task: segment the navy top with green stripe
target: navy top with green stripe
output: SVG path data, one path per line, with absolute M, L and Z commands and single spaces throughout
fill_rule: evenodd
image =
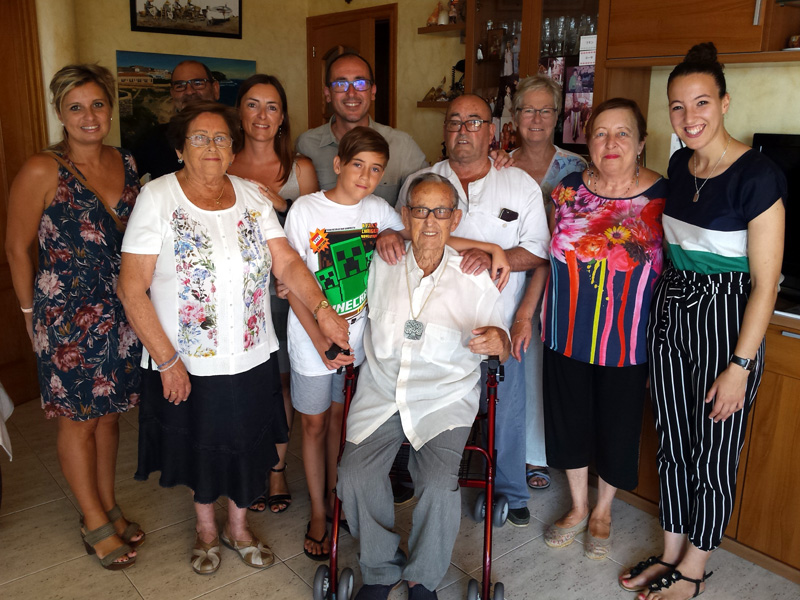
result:
M 684 147 L 672 156 L 668 170 L 670 188 L 663 216 L 664 236 L 667 242 L 667 255 L 677 269 L 693 271 L 702 274 L 713 274 L 727 272 L 749 272 L 749 262 L 747 256 L 747 224 L 772 206 L 777 200 L 786 198 L 787 186 L 784 175 L 771 160 L 756 150 L 748 150 L 724 172 L 708 180 L 702 189 L 698 202 L 692 202 L 695 192 L 695 180 L 689 169 L 693 150 Z M 707 180 L 697 178 L 698 187 Z

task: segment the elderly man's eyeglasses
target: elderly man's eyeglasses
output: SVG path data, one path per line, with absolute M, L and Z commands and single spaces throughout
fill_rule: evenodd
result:
M 231 138 L 221 135 L 215 136 L 212 138 L 202 134 L 195 134 L 190 136 L 186 136 L 186 138 L 193 147 L 207 147 L 213 141 L 217 148 L 229 148 L 232 144 Z
M 515 110 L 522 118 L 529 119 L 533 119 L 537 113 L 539 114 L 542 119 L 550 118 L 556 115 L 556 109 L 551 107 L 541 108 L 543 109 L 537 109 L 529 107 L 524 107 Z
M 356 91 L 361 92 L 367 91 L 371 88 L 373 83 L 370 79 L 359 78 L 352 81 L 342 80 L 335 80 L 330 82 L 329 86 L 332 91 L 338 93 L 344 93 L 352 86 Z
M 426 219 L 430 213 L 434 214 L 435 218 L 442 220 L 449 219 L 455 209 L 450 207 L 443 207 L 429 208 L 421 206 L 414 207 L 408 206 L 411 216 L 416 219 Z
M 445 129 L 449 132 L 460 132 L 463 125 L 468 132 L 475 132 L 479 131 L 484 123 L 492 123 L 488 120 L 474 119 L 462 121 L 454 119 L 445 120 Z
M 191 85 L 192 89 L 199 90 L 205 89 L 206 85 L 211 81 L 206 78 L 197 78 L 199 79 L 185 80 L 176 80 L 171 82 L 171 86 L 174 91 L 179 92 L 185 91 L 188 85 Z

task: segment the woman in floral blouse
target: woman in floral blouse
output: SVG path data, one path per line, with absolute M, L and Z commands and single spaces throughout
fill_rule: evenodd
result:
M 662 214 L 666 193 L 666 182 L 656 173 L 639 165 L 645 141 L 646 123 L 635 101 L 617 98 L 599 104 L 586 126 L 591 163 L 584 172 L 567 175 L 551 194 L 555 207 L 552 217 L 551 267 L 542 310 L 542 334 L 544 345 L 544 407 L 547 460 L 549 465 L 566 470 L 571 494 L 572 507 L 546 530 L 544 538 L 550 548 L 570 545 L 576 535 L 588 529 L 583 552 L 591 559 L 605 559 L 611 547 L 611 504 L 617 488 L 632 489 L 637 486 L 639 441 L 647 371 L 646 325 L 653 286 L 662 269 Z M 597 506 L 590 512 L 588 497 L 588 465 L 593 460 L 599 477 Z
M 133 212 L 123 244 L 123 258 L 118 292 L 132 325 L 145 346 L 142 407 L 140 414 L 138 479 L 145 480 L 151 472 L 159 471 L 162 486 L 186 485 L 194 491 L 197 536 L 191 559 L 192 568 L 199 574 L 213 573 L 220 566 L 219 541 L 236 551 L 247 565 L 262 569 L 274 561 L 273 553 L 247 528 L 246 509 L 262 493 L 267 473 L 278 461 L 275 445 L 288 439 L 276 354 L 278 344 L 271 319 L 269 285 L 271 272 L 282 281 L 313 311 L 325 336 L 343 348 L 348 348 L 347 323 L 331 310 L 315 280 L 287 242 L 270 201 L 259 193 L 256 184 L 225 174 L 241 141 L 238 118 L 233 109 L 211 102 L 197 102 L 172 118 L 168 134 L 184 169 L 151 182 L 143 188 L 140 207 Z M 216 528 L 214 504 L 221 495 L 228 498 L 227 523 L 220 534 Z
M 90 64 L 65 66 L 51 79 L 54 109 L 63 125 L 64 140 L 47 150 L 34 155 L 23 165 L 10 190 L 6 249 L 14 285 L 37 358 L 41 395 L 46 417 L 58 419 L 58 454 L 63 472 L 82 511 L 81 530 L 88 553 L 97 554 L 103 568 L 122 569 L 135 563 L 135 546 L 145 540 L 140 525 L 126 521 L 116 503 L 114 485 L 120 414 L 138 403 L 140 378 L 138 366 L 142 349 L 114 293 L 120 264 L 120 250 L 124 229 L 140 188 L 135 166 L 130 152 L 102 144 L 110 129 L 114 93 L 114 77 L 106 68 Z M 39 253 L 38 272 L 31 259 L 30 247 L 38 237 Z

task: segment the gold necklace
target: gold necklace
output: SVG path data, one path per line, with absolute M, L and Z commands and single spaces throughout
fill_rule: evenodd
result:
M 729 139 L 723 152 L 713 168 L 708 178 L 706 178 L 702 185 L 698 189 L 697 180 L 696 150 L 693 154 L 694 180 L 696 191 L 692 201 L 695 203 L 699 201 L 700 192 L 709 180 L 713 177 L 714 173 L 726 154 L 730 145 L 732 137 L 729 134 Z
M 625 190 L 621 195 L 617 196 L 617 198 L 627 198 L 627 195 L 634 183 L 638 186 L 639 172 L 639 168 L 637 163 L 634 174 L 628 186 Z M 587 188 L 591 191 L 592 178 L 594 175 L 594 171 L 592 167 L 587 174 L 588 179 L 587 184 Z M 594 195 L 600 196 L 598 191 L 599 177 L 595 178 L 595 184 Z
M 434 281 L 432 289 L 426 297 L 416 315 L 414 315 L 412 293 L 410 281 L 408 273 L 408 256 L 407 256 L 405 268 L 406 268 L 406 278 L 409 300 L 409 312 L 411 315 L 411 319 L 407 320 L 404 325 L 404 338 L 411 340 L 419 340 L 422 336 L 425 325 L 418 320 L 428 301 L 434 293 L 446 267 L 443 267 L 438 279 Z M 444 254 L 441 259 L 444 260 Z
M 219 207 L 221 206 L 221 199 L 223 195 L 226 188 L 226 181 L 223 176 L 223 183 L 221 191 L 217 198 L 214 201 L 216 206 Z M 189 184 L 188 175 L 186 175 L 185 170 L 181 171 L 184 175 L 184 179 L 188 185 Z

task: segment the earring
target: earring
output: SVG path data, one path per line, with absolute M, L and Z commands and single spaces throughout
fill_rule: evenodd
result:
M 636 185 L 638 186 L 639 184 L 640 162 L 641 158 L 641 154 L 638 154 L 637 156 L 635 170 Z
M 277 136 L 279 139 L 282 133 L 282 125 L 279 125 L 279 127 L 277 132 Z
M 178 163 L 181 164 L 183 164 L 184 161 L 183 160 L 180 156 L 178 159 Z

